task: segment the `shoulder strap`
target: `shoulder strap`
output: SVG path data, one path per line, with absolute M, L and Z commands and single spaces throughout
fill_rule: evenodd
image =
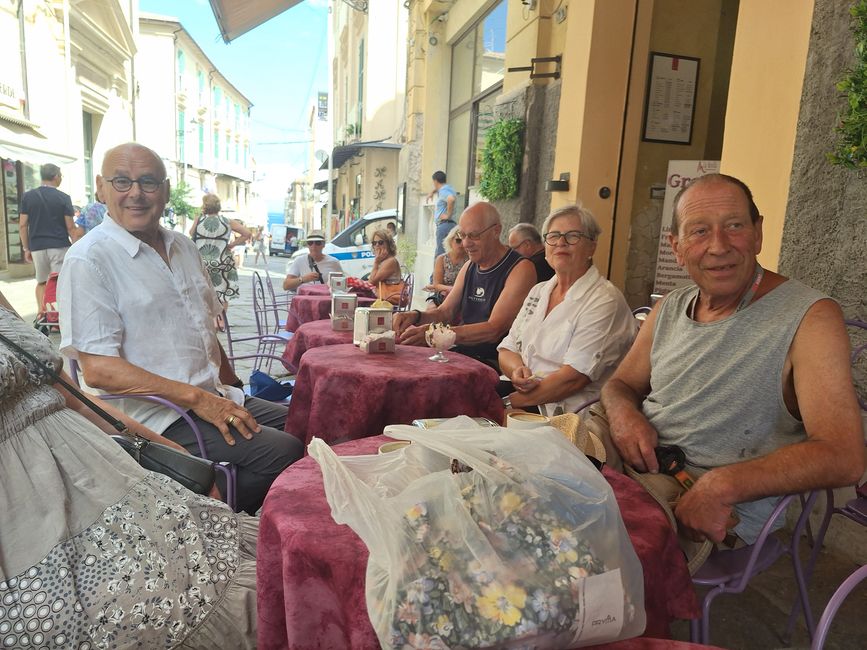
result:
M 78 389 L 66 381 L 52 368 L 40 360 L 16 343 L 0 333 L 0 340 L 16 352 L 22 355 L 37 366 L 38 369 L 53 379 L 86 405 L 98 415 L 108 422 L 121 434 L 129 434 L 128 429 L 124 423 L 109 414 L 87 397 Z

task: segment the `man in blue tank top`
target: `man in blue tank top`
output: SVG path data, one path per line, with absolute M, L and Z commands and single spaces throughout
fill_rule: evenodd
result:
M 832 300 L 794 280 L 762 269 L 756 258 L 762 246 L 762 219 L 746 185 L 736 178 L 717 174 L 697 178 L 675 198 L 670 242 L 679 264 L 686 269 L 696 285 L 673 291 L 653 309 L 640 331 L 635 343 L 602 392 L 613 441 L 624 461 L 640 471 L 659 471 L 654 449 L 658 445 L 678 445 L 686 454 L 686 468 L 698 481 L 681 498 L 674 512 L 682 530 L 695 540 L 723 541 L 730 531 L 747 543 L 754 542 L 780 495 L 855 484 L 864 471 L 864 438 L 848 360 L 849 343 L 840 307 Z M 733 510 L 740 522 L 727 532 Z
M 459 273 L 452 290 L 441 305 L 424 312 L 417 310 L 395 314 L 394 327 L 401 344 L 426 345 L 424 335 L 428 324 L 441 322 L 452 324 L 457 336 L 455 350 L 489 364 L 497 368 L 497 346 L 508 332 L 529 291 L 536 282 L 536 272 L 532 263 L 499 241 L 502 228 L 500 217 L 495 207 L 486 201 L 469 206 L 459 219 L 460 237 L 470 260 Z

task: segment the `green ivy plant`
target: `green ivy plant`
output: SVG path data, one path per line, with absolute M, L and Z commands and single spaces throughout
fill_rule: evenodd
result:
M 523 145 L 522 140 L 524 125 L 521 119 L 503 119 L 494 123 L 488 130 L 481 161 L 481 180 L 479 190 L 483 197 L 493 201 L 515 198 L 518 194 L 520 170 L 523 156 Z
M 836 129 L 837 137 L 834 150 L 827 155 L 830 162 L 852 169 L 867 167 L 867 0 L 858 0 L 850 8 L 850 13 L 853 17 L 852 26 L 854 36 L 856 60 L 854 66 L 836 86 L 838 90 L 844 93 L 847 101 L 840 114 L 840 121 Z

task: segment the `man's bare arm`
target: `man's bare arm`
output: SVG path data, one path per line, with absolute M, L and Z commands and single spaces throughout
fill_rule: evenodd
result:
M 84 233 L 83 229 L 81 229 L 81 235 L 79 235 L 79 229 L 76 225 L 73 217 L 69 216 L 64 216 L 65 223 L 69 239 L 73 243 L 79 239 Z
M 658 435 L 641 411 L 641 403 L 649 391 L 651 370 L 650 355 L 653 342 L 653 329 L 662 301 L 659 302 L 647 317 L 629 351 L 612 376 L 605 384 L 601 392 L 601 399 L 609 422 L 612 441 L 625 462 L 640 471 L 659 471 L 654 450 L 657 444 Z
M 25 261 L 29 263 L 32 262 L 32 256 L 29 243 L 29 215 L 25 213 L 21 213 L 19 216 L 19 237 L 24 254 Z
M 164 398 L 186 409 L 192 410 L 219 429 L 229 445 L 234 443 L 234 438 L 225 422 L 234 415 L 234 426 L 245 437 L 250 438 L 254 432 L 258 432 L 260 428 L 248 411 L 230 400 L 187 384 L 168 379 L 147 371 L 119 357 L 104 356 L 79 352 L 79 360 L 87 385 L 110 393 L 121 394 L 153 394 Z
M 509 275 L 502 291 L 487 321 L 468 325 L 460 325 L 453 328 L 457 334 L 456 343 L 470 345 L 486 342 L 498 343 L 505 337 L 521 308 L 526 297 L 530 290 L 536 283 L 536 273 L 534 265 L 528 260 L 524 259 L 518 262 Z M 444 306 L 456 291 L 452 291 L 446 299 Z M 459 294 L 454 297 L 459 300 Z
M 453 322 L 459 307 L 467 270 L 469 263 L 465 263 L 457 276 L 453 289 L 439 306 L 425 311 L 419 314 L 415 311 L 401 312 L 395 314 L 393 321 L 393 328 L 398 336 L 398 342 L 402 344 L 415 345 L 426 345 L 424 334 L 428 324 L 440 322 L 449 323 Z
M 682 498 L 676 510 L 677 516 L 686 527 L 717 542 L 724 536 L 727 510 L 732 505 L 765 497 L 851 485 L 859 480 L 864 470 L 864 438 L 860 413 L 853 387 L 848 357 L 849 343 L 839 306 L 831 300 L 823 300 L 813 305 L 804 317 L 792 343 L 789 356 L 798 406 L 807 434 L 807 441 L 785 446 L 761 458 L 714 469 L 700 478 L 695 487 Z

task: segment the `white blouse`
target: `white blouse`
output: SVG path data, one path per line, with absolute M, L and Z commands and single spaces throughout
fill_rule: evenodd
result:
M 562 401 L 540 405 L 540 410 L 550 416 L 558 406 L 568 413 L 581 404 L 598 397 L 602 386 L 628 351 L 637 332 L 637 322 L 620 291 L 592 267 L 568 289 L 563 301 L 546 316 L 550 296 L 558 281 L 556 276 L 545 282 L 535 285 L 528 295 L 506 338 L 497 347 L 520 354 L 524 364 L 537 374 L 543 377 L 568 365 L 589 378 L 590 382 L 585 388 Z

